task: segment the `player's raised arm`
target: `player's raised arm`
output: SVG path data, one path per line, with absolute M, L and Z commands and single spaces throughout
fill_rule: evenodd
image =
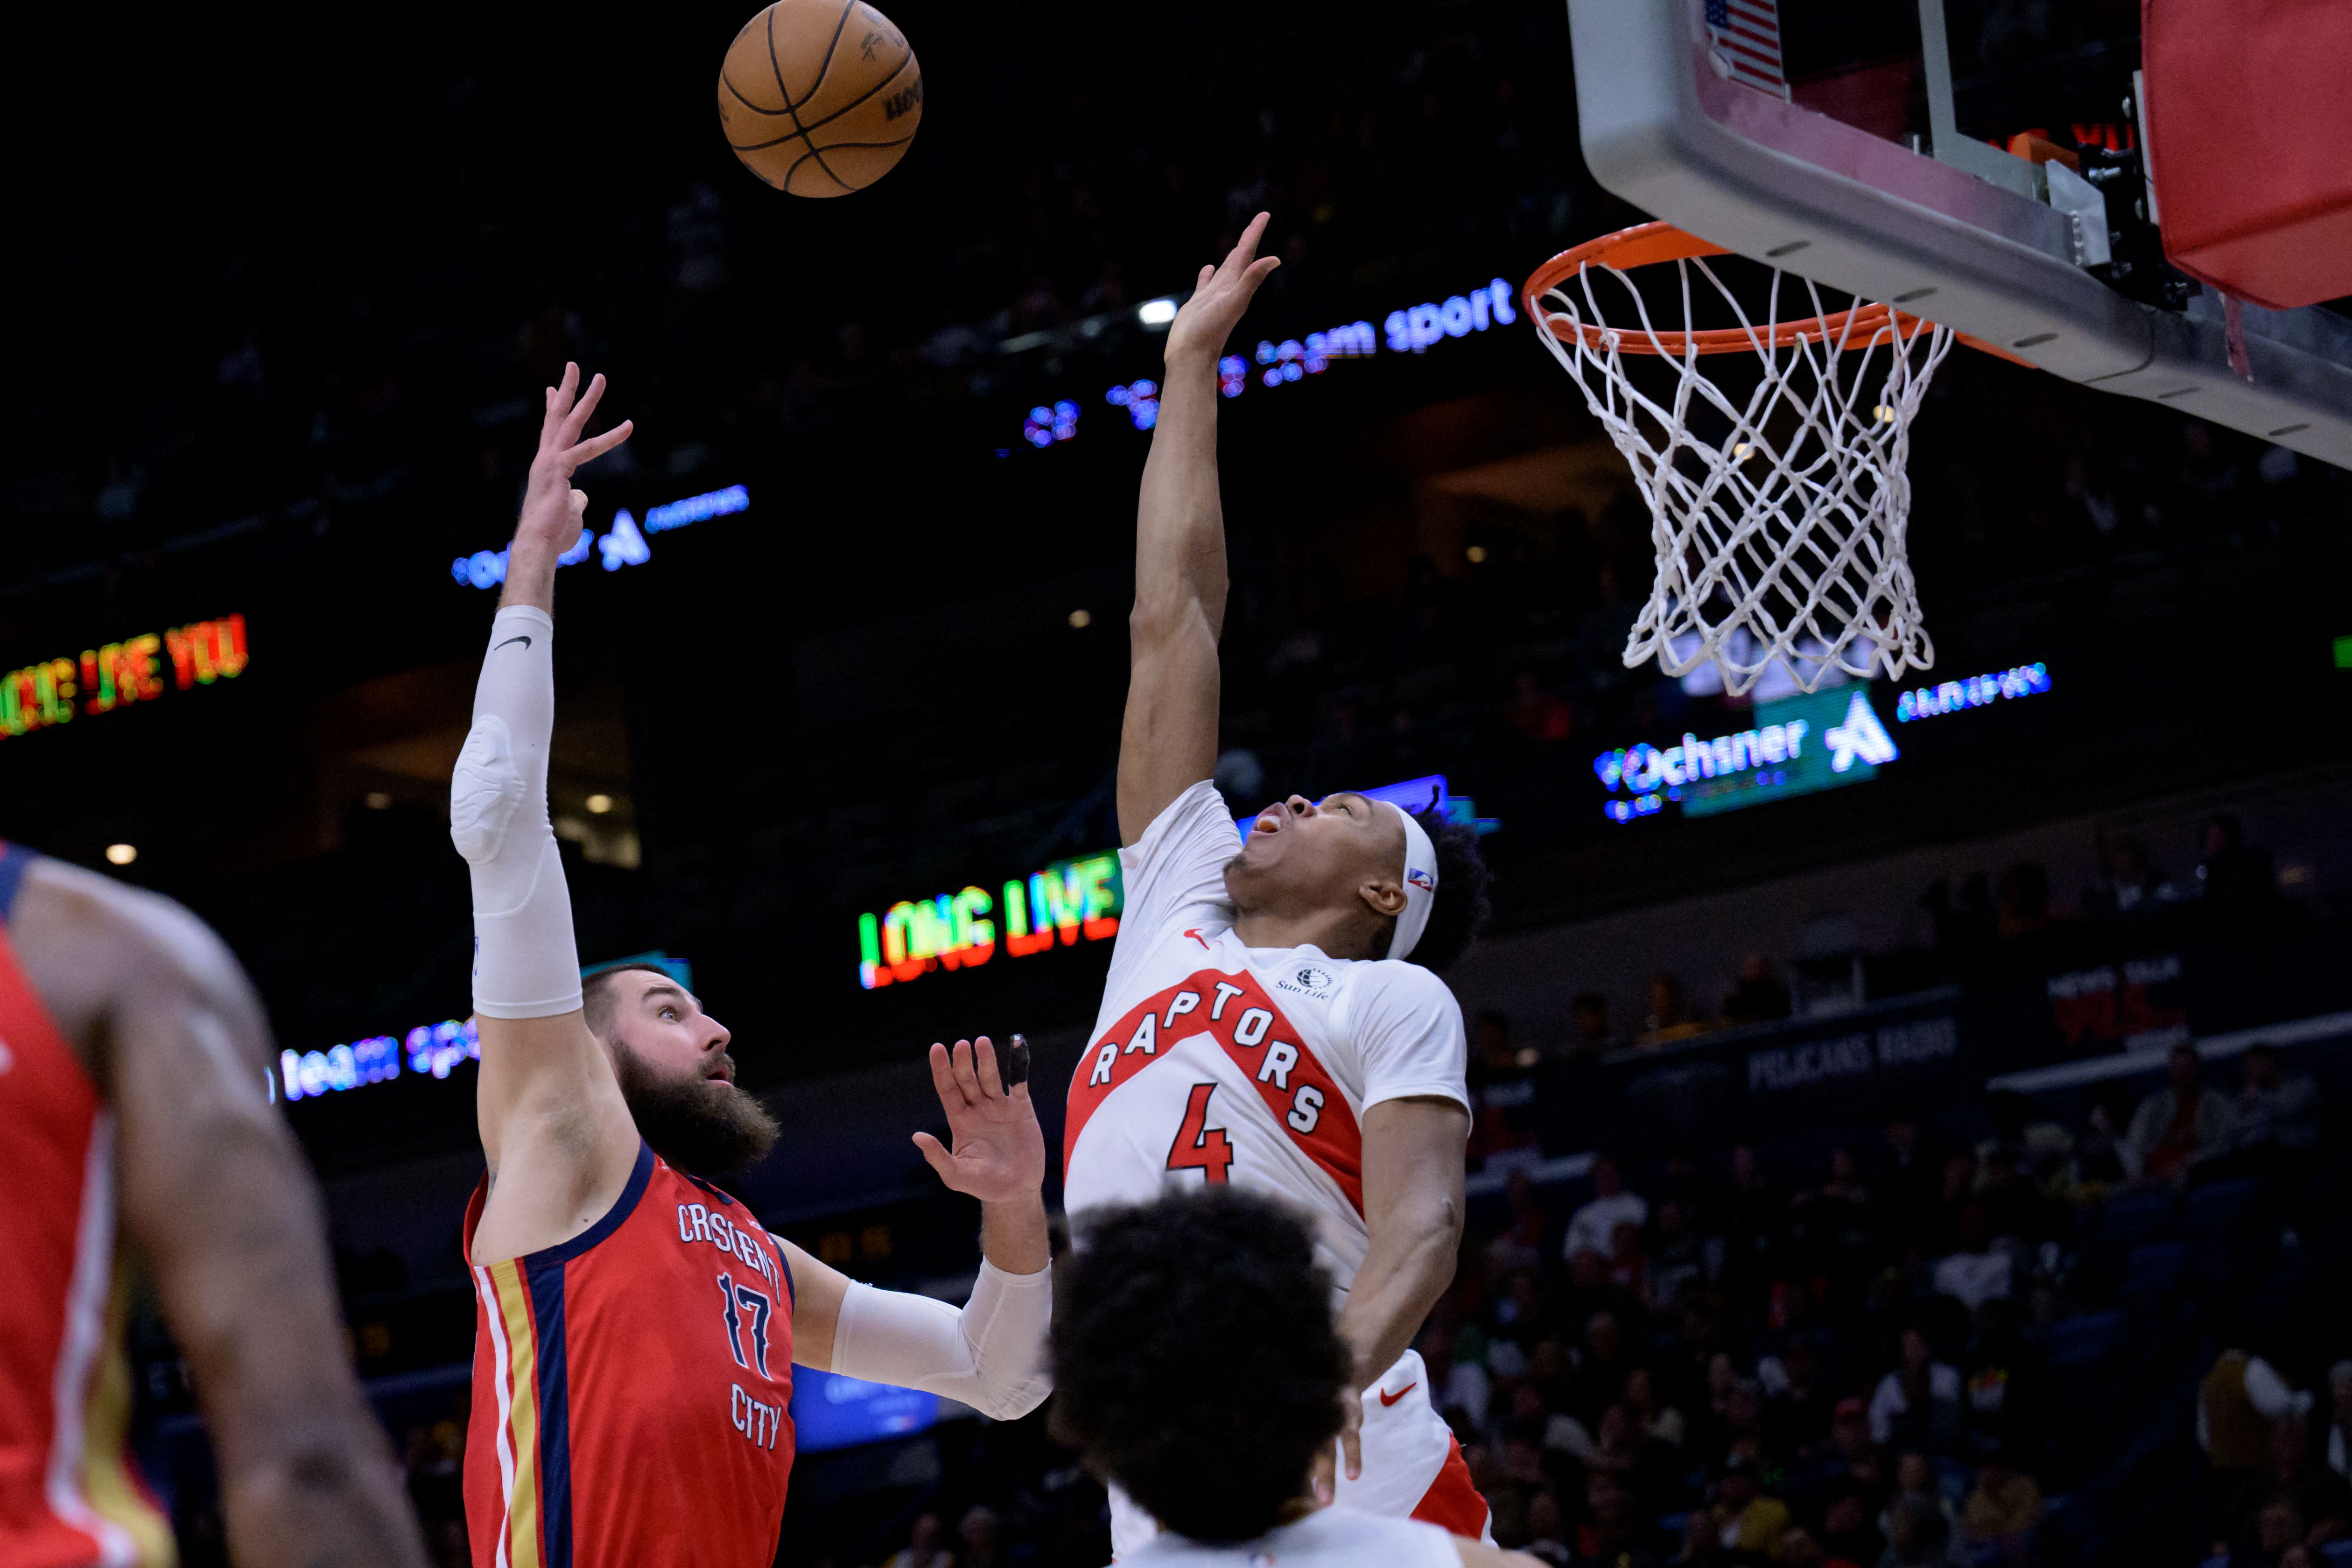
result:
M 578 367 L 567 364 L 562 384 L 547 390 L 542 428 L 509 557 L 507 581 L 478 686 L 473 722 L 452 778 L 451 837 L 470 867 L 476 935 L 473 994 L 482 1047 L 477 1112 L 492 1187 L 473 1240 L 477 1262 L 499 1260 L 561 1242 L 588 1227 L 616 1201 L 631 1173 L 640 1140 L 606 1052 L 586 1026 L 567 887 L 547 808 L 547 768 L 553 718 L 551 596 L 558 556 L 579 537 L 587 498 L 571 485 L 575 469 L 628 438 L 628 422 L 591 438 L 584 430 L 605 386 L 600 374 L 576 400 Z
M 1118 806 L 1123 844 L 1132 844 L 1178 794 L 1213 774 L 1217 746 L 1220 680 L 1217 646 L 1228 592 L 1216 452 L 1217 363 L 1228 337 L 1277 258 L 1255 257 L 1268 215 L 1259 214 L 1221 266 L 1202 268 L 1195 289 L 1169 331 L 1159 415 L 1142 479 L 1138 521 L 1135 604 L 1130 616 L 1131 670 L 1118 779 Z
M 265 1098 L 270 1068 L 267 1024 L 244 976 L 216 936 L 178 906 L 58 863 L 40 860 L 28 871 L 10 924 L 18 959 L 63 1028 L 78 1042 L 117 1120 L 112 1165 L 124 1235 L 150 1268 L 166 1321 L 188 1363 L 216 1458 L 229 1549 L 236 1561 L 261 1568 L 333 1563 L 352 1568 L 423 1568 L 425 1552 L 388 1446 L 348 1365 L 317 1188 L 287 1127 Z
M 878 1289 L 856 1282 L 784 1242 L 797 1287 L 793 1317 L 794 1359 L 800 1364 L 874 1382 L 922 1389 L 960 1400 L 998 1419 L 1015 1419 L 1039 1405 L 1051 1389 L 1045 1356 L 1052 1307 L 1049 1237 L 1041 1194 L 1046 1153 L 1027 1087 L 1027 1044 L 1016 1035 L 1002 1068 L 989 1039 L 930 1047 L 933 1082 L 950 1122 L 951 1147 L 919 1131 L 914 1142 L 947 1186 L 982 1200 L 983 1263 L 970 1300 L 961 1310 L 927 1297 Z

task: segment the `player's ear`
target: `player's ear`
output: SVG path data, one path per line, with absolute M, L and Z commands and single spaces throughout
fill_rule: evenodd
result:
M 1406 900 L 1402 886 L 1396 878 L 1383 876 L 1371 879 L 1360 885 L 1359 895 L 1372 912 L 1384 919 L 1391 919 L 1400 915 L 1405 906 Z

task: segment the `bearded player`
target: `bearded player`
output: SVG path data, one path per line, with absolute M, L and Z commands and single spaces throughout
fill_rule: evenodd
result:
M 1352 1362 L 1333 1484 L 1338 1500 L 1368 1512 L 1418 1518 L 1473 1538 L 1486 1533 L 1488 1512 L 1436 1407 L 1411 1338 L 1452 1278 L 1463 1219 L 1466 1045 L 1458 1004 L 1434 972 L 1464 950 L 1483 910 L 1485 874 L 1470 831 L 1351 793 L 1268 806 L 1242 840 L 1211 779 L 1217 750 L 1220 680 L 1217 644 L 1228 591 L 1215 450 L 1217 363 L 1227 337 L 1276 259 L 1255 258 L 1267 217 L 1258 215 L 1221 268 L 1206 268 L 1168 334 L 1165 380 L 1139 510 L 1131 675 L 1117 783 L 1126 902 L 1093 1044 L 1072 1078 L 1066 1126 L 1066 1198 L 1074 1221 L 1096 1205 L 1148 1202 L 1171 1183 L 1243 1184 L 1281 1198 L 1311 1216 Z M 1157 1529 L 1148 1513 L 1113 1488 L 1113 1536 L 1120 1555 L 1136 1551 Z
M 600 375 L 574 404 L 579 372 L 570 366 L 551 390 L 467 738 L 452 780 L 452 838 L 471 867 L 477 944 L 473 993 L 481 1034 L 477 1115 L 488 1171 L 467 1214 L 464 1242 L 478 1291 L 478 1337 L 465 1492 L 475 1568 L 670 1565 L 764 1568 L 774 1557 L 794 1446 L 788 1409 L 793 1364 L 940 1393 L 1008 1420 L 1043 1402 L 1050 1297 L 1042 1137 L 1031 1106 L 1018 1038 L 1003 1072 L 987 1040 L 930 1048 L 930 1068 L 951 1129 L 952 1148 L 921 1132 L 914 1140 L 948 1185 L 982 1200 L 983 1265 L 965 1308 L 859 1285 L 768 1232 L 710 1178 L 751 1163 L 773 1143 L 776 1123 L 734 1084 L 730 1034 L 660 968 L 623 967 L 581 981 L 564 878 L 545 801 L 552 721 L 551 606 L 557 556 L 578 538 L 587 498 L 570 487 L 574 469 L 627 438 L 627 423 L 592 439 L 583 431 L 604 386 Z

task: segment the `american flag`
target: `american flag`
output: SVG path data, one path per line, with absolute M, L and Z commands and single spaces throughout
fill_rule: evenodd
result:
M 1787 89 L 1783 73 L 1777 0 L 1705 0 L 1705 16 L 1716 54 L 1728 64 L 1733 79 L 1786 100 Z

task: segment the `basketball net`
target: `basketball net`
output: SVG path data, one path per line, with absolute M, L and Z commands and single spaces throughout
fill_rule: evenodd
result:
M 1716 661 L 1729 694 L 1745 695 L 1776 661 L 1807 692 L 1843 676 L 1899 675 L 1933 663 L 1906 555 L 1908 429 L 1953 333 L 1879 303 L 1826 311 L 1815 283 L 1774 267 L 1761 319 L 1754 318 L 1706 259 L 1727 252 L 1659 223 L 1605 237 L 1556 257 L 1530 279 L 1523 294 L 1541 341 L 1576 382 L 1628 463 L 1651 515 L 1657 574 L 1622 655 L 1629 668 L 1654 657 L 1670 678 Z M 1626 269 L 1672 261 L 1678 271 L 1678 321 L 1657 321 Z M 1751 390 L 1727 391 L 1707 374 L 1712 355 L 1749 355 L 1761 371 Z M 1692 313 L 1694 289 L 1718 297 L 1738 325 L 1699 331 Z M 1811 314 L 1780 320 L 1783 276 Z M 1654 397 L 1635 382 L 1635 365 L 1659 367 L 1643 375 L 1661 395 Z

